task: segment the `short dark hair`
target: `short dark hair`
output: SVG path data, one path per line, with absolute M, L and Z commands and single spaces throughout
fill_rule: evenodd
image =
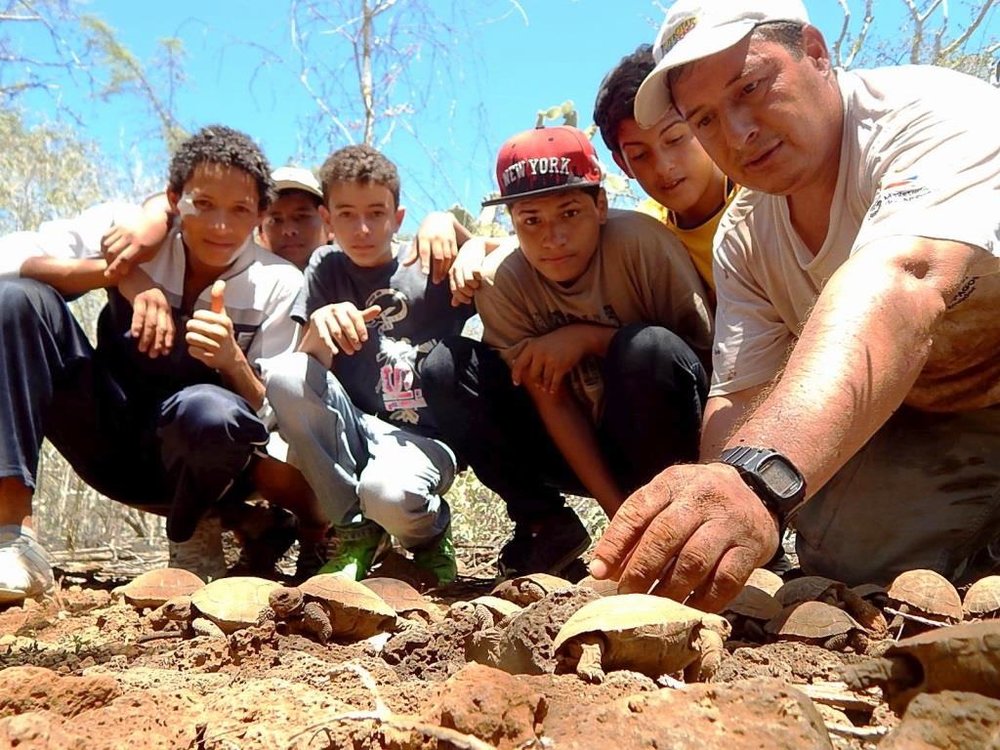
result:
M 783 47 L 796 59 L 801 59 L 805 53 L 802 41 L 802 34 L 805 24 L 795 21 L 772 21 L 759 24 L 753 29 L 752 34 L 759 39 L 777 43 Z
M 358 144 L 342 148 L 330 155 L 321 167 L 319 175 L 325 202 L 329 201 L 331 187 L 334 183 L 347 182 L 374 183 L 386 187 L 391 193 L 395 203 L 395 208 L 399 208 L 400 198 L 400 178 L 395 164 L 379 151 L 365 144 Z
M 235 167 L 249 174 L 258 185 L 258 209 L 263 210 L 270 203 L 274 188 L 270 166 L 259 146 L 246 134 L 223 125 L 211 125 L 202 128 L 179 145 L 170 162 L 168 182 L 168 188 L 179 195 L 199 164 L 210 163 Z
M 593 118 L 600 131 L 603 141 L 611 152 L 616 153 L 620 151 L 618 144 L 618 132 L 623 121 L 634 118 L 634 104 L 637 91 L 644 80 L 655 67 L 651 44 L 643 44 L 630 54 L 622 58 L 615 68 L 606 75 L 601 84 L 595 103 Z

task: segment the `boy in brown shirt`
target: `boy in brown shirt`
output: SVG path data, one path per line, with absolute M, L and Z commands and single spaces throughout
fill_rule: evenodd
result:
M 510 370 L 497 372 L 495 355 L 460 341 L 446 342 L 430 356 L 424 370 L 429 403 L 448 428 L 476 434 L 453 436 L 481 480 L 503 497 L 515 525 L 515 535 L 500 554 L 502 572 L 559 572 L 582 552 L 590 541 L 577 518 L 564 504 L 560 492 L 593 495 L 610 518 L 631 491 L 671 462 L 695 460 L 707 378 L 702 362 L 707 360 L 713 332 L 704 287 L 681 243 L 655 219 L 635 212 L 609 211 L 594 147 L 580 130 L 564 126 L 529 130 L 510 139 L 499 152 L 497 170 L 501 196 L 487 203 L 509 204 L 519 247 L 491 254 L 476 304 L 484 325 L 484 342 L 497 351 Z M 468 379 L 476 379 L 475 390 L 462 384 Z

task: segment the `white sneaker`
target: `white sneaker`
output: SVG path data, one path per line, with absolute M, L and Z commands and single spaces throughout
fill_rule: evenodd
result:
M 199 521 L 191 538 L 183 543 L 169 542 L 169 567 L 188 570 L 208 582 L 225 576 L 227 569 L 222 542 L 222 529 L 221 520 L 216 516 L 206 516 Z
M 51 566 L 44 550 L 38 542 L 34 532 L 19 525 L 0 526 L 0 603 L 18 602 L 28 597 L 37 597 L 49 591 L 54 584 Z

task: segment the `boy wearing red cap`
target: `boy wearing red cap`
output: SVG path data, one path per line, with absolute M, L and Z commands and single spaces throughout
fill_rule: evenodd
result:
M 501 553 L 502 572 L 559 571 L 575 559 L 590 542 L 577 517 L 565 507 L 561 492 L 591 495 L 611 517 L 629 493 L 668 463 L 695 460 L 707 381 L 705 367 L 713 329 L 702 282 L 681 243 L 660 223 L 641 213 L 609 210 L 601 183 L 602 173 L 591 143 L 579 129 L 562 126 L 527 131 L 511 138 L 500 150 L 496 172 L 501 196 L 485 203 L 509 205 L 519 247 L 491 254 L 476 304 L 484 325 L 484 342 L 497 351 L 510 370 L 499 375 L 488 353 L 463 342 L 449 341 L 432 354 L 425 368 L 425 393 L 447 430 L 475 424 L 476 439 L 457 434 L 449 437 L 468 451 L 467 458 L 481 480 L 506 500 L 516 533 Z

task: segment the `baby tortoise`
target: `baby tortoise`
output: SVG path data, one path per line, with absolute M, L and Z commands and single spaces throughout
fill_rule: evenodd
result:
M 945 578 L 935 571 L 924 569 L 917 569 L 902 573 L 894 579 L 886 591 L 891 606 L 892 614 L 896 615 L 891 626 L 903 633 L 904 625 L 907 630 L 919 632 L 933 626 L 959 623 L 964 617 L 961 599 L 955 587 Z
M 772 595 L 752 585 L 746 585 L 740 592 L 720 613 L 731 624 L 734 638 L 761 642 L 765 640 L 764 624 L 781 613 L 782 607 Z
M 500 598 L 505 599 L 521 607 L 525 607 L 540 600 L 552 592 L 573 587 L 571 582 L 560 577 L 544 573 L 534 573 L 502 581 L 493 589 L 492 594 Z
M 933 630 L 900 641 L 889 648 L 881 658 L 844 668 L 845 680 L 852 689 L 860 690 L 876 685 L 881 686 L 890 708 L 897 713 L 902 713 L 913 698 L 922 691 L 931 693 L 949 690 L 975 692 L 994 698 L 1000 698 L 1000 620 L 973 622 Z
M 387 603 L 396 613 L 399 617 L 425 624 L 440 619 L 441 615 L 440 609 L 421 594 L 418 590 L 408 583 L 397 578 L 383 577 L 369 577 L 360 582 L 370 589 Z
M 963 600 L 963 611 L 968 619 L 991 619 L 1000 617 L 1000 575 L 992 575 L 979 580 L 968 589 Z
M 745 585 L 757 587 L 773 597 L 780 588 L 784 585 L 784 581 L 780 576 L 773 572 L 763 568 L 756 568 L 751 573 Z
M 638 671 L 657 680 L 683 670 L 687 681 L 708 681 L 718 669 L 724 652 L 724 643 L 731 630 L 729 623 L 722 617 L 705 613 L 669 599 L 643 594 L 624 594 L 592 601 L 581 608 L 562 626 L 553 643 L 554 650 L 563 667 L 574 669 L 581 678 L 592 683 L 603 682 L 606 671 L 621 669 Z
M 303 596 L 303 617 L 308 610 L 310 619 L 316 624 L 292 623 L 291 630 L 302 628 L 311 633 L 323 644 L 334 638 L 353 640 L 361 640 L 392 629 L 396 622 L 396 613 L 389 605 L 370 589 L 362 584 L 333 574 L 319 574 L 308 579 L 296 588 Z M 290 592 L 281 594 L 294 603 L 295 596 Z M 275 618 L 279 617 L 276 609 Z M 321 611 L 326 618 L 319 615 Z
M 167 568 L 144 572 L 119 590 L 126 602 L 137 609 L 155 608 L 160 607 L 169 600 L 181 596 L 189 596 L 205 585 L 204 581 L 195 574 L 183 569 L 173 568 Z
M 199 615 L 211 622 L 224 634 L 230 634 L 240 629 L 249 627 L 259 622 L 268 608 L 268 598 L 271 591 L 279 587 L 274 581 L 253 577 L 239 577 L 220 578 L 200 588 L 191 595 L 192 617 L 192 627 L 199 632 L 205 632 L 204 623 L 199 621 Z M 209 627 L 207 633 L 219 635 Z
M 796 641 L 819 646 L 836 651 L 843 651 L 849 648 L 859 654 L 867 653 L 870 641 L 862 625 L 846 612 L 825 602 L 806 601 L 785 607 L 778 616 L 767 622 L 764 629 L 768 633 L 783 641 Z
M 784 607 L 807 601 L 816 601 L 831 585 L 838 583 L 832 579 L 821 576 L 805 576 L 785 582 L 774 594 L 775 599 Z

